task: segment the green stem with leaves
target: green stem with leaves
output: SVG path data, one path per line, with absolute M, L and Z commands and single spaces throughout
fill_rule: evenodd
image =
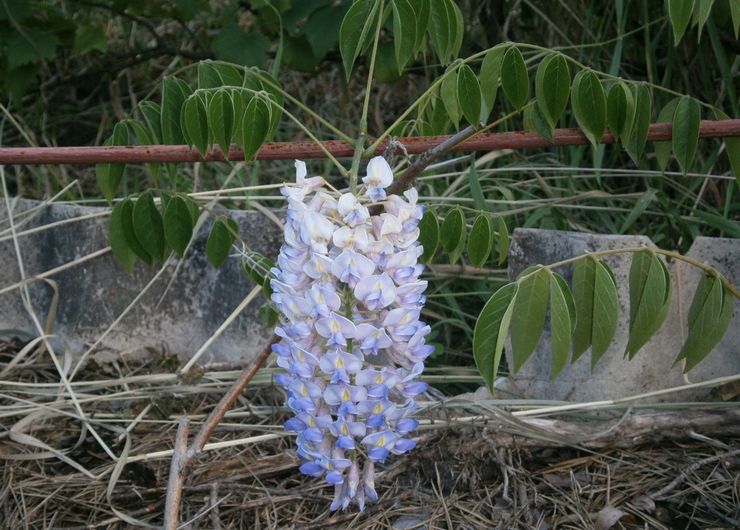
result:
M 670 251 L 656 248 L 644 247 L 627 247 L 629 248 L 613 249 L 600 251 L 590 252 L 543 266 L 537 269 L 532 271 L 518 279 L 518 282 L 536 273 L 541 268 L 549 270 L 553 270 L 589 257 L 599 258 L 605 256 L 626 253 L 632 253 L 648 251 L 674 259 L 685 262 L 710 274 L 717 274 L 716 269 L 699 261 L 674 251 Z M 740 300 L 740 292 L 722 275 L 721 280 L 727 291 Z
M 383 18 L 384 0 L 379 0 L 379 4 L 372 51 L 366 85 L 362 112 L 360 120 L 360 128 L 359 135 L 356 141 L 355 150 L 349 175 L 350 191 L 355 194 L 358 179 L 359 167 L 363 153 L 368 131 L 368 118 L 370 97 L 379 41 Z

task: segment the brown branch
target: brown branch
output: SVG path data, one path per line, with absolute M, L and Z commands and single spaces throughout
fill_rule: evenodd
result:
M 207 418 L 198 433 L 189 447 L 187 452 L 188 460 L 192 460 L 198 457 L 207 441 L 226 413 L 232 406 L 243 390 L 262 366 L 270 355 L 272 351 L 272 345 L 279 341 L 278 337 L 273 337 L 268 344 L 259 355 L 234 383 L 230 389 L 223 397 Z
M 446 139 L 432 148 L 427 150 L 405 170 L 401 176 L 388 188 L 387 193 L 390 195 L 402 192 L 409 187 L 414 180 L 419 175 L 431 164 L 440 157 L 449 152 L 476 134 L 477 129 L 473 126 L 469 126 Z
M 186 473 L 188 469 L 197 458 L 215 429 L 247 385 L 262 366 L 272 352 L 272 345 L 277 342 L 278 338 L 274 336 L 260 354 L 233 384 L 229 391 L 225 394 L 206 419 L 190 445 L 187 445 L 189 420 L 184 417 L 180 419 L 170 469 L 164 515 L 164 530 L 175 530 L 179 524 L 179 513 Z
M 185 145 L 153 145 L 149 146 L 122 146 L 40 147 L 36 148 L 28 147 L 0 148 L 0 164 L 85 164 L 108 163 L 140 163 L 159 162 L 163 163 L 224 161 L 224 155 L 218 147 L 211 149 L 205 156 Z M 553 132 L 554 141 L 550 142 L 535 132 L 527 131 L 478 134 L 452 147 L 448 152 L 488 151 L 502 149 L 525 149 L 588 144 L 588 140 L 579 129 L 558 129 Z M 323 148 L 311 141 L 276 142 L 264 144 L 257 155 L 257 159 L 266 160 L 317 159 L 326 158 Z M 699 135 L 704 138 L 729 137 L 740 136 L 740 119 L 719 120 L 702 120 Z M 409 154 L 423 154 L 456 136 L 407 137 L 398 139 L 404 146 Z M 343 141 L 325 141 L 322 146 L 336 158 L 350 158 L 354 152 L 354 145 Z M 671 123 L 655 123 L 650 126 L 647 140 L 652 142 L 671 140 Z M 243 150 L 232 145 L 227 158 L 234 161 L 243 160 Z M 601 137 L 601 143 L 614 144 L 614 137 L 608 132 Z M 386 147 L 385 143 L 379 146 L 374 154 L 382 154 Z
M 187 449 L 187 445 L 189 425 L 189 418 L 182 417 L 179 421 L 169 475 L 165 505 L 164 516 L 164 530 L 176 530 L 179 524 L 179 514 L 185 475 L 185 471 L 188 464 Z

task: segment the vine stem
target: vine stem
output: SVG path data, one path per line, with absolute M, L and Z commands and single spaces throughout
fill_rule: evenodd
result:
M 372 83 L 376 60 L 379 41 L 383 18 L 384 0 L 380 0 L 378 6 L 378 19 L 376 25 L 373 46 L 365 90 L 365 94 L 360 122 L 360 131 L 355 145 L 355 149 L 349 176 L 350 192 L 355 193 L 357 187 L 359 168 L 368 132 L 368 117 Z
M 540 267 L 551 271 L 558 268 L 589 257 L 597 257 L 626 253 L 632 253 L 648 251 L 687 263 L 708 273 L 713 274 L 717 272 L 714 268 L 690 257 L 686 256 L 674 251 L 670 251 L 657 248 L 645 247 L 627 247 L 627 248 L 603 250 L 603 251 L 590 252 Z M 740 293 L 727 279 L 720 275 L 723 284 L 728 291 L 735 297 L 740 299 Z M 521 277 L 518 282 L 534 274 L 541 269 L 537 269 Z
M 184 417 L 180 419 L 176 438 L 175 447 L 171 463 L 164 513 L 165 517 L 164 529 L 169 530 L 174 530 L 178 527 L 179 513 L 185 479 L 188 468 L 200 455 L 206 443 L 220 422 L 247 385 L 266 361 L 272 351 L 272 345 L 279 341 L 278 337 L 274 336 L 259 355 L 242 373 L 208 416 L 189 446 L 187 445 L 188 433 L 188 419 Z

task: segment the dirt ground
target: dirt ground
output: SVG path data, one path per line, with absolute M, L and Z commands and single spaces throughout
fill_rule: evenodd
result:
M 418 447 L 407 456 L 391 458 L 375 480 L 381 499 L 364 511 L 328 512 L 332 491 L 319 480 L 299 474 L 291 438 L 282 431 L 281 394 L 270 384 L 271 369 L 264 369 L 222 424 L 198 463 L 189 471 L 182 502 L 181 528 L 220 528 L 495 529 L 699 529 L 740 527 L 740 437 L 731 428 L 727 437 L 717 427 L 710 436 L 692 430 L 665 438 L 645 436 L 597 448 L 591 443 L 568 443 L 541 430 L 536 436 L 517 424 L 464 407 L 455 407 L 439 393 L 421 416 L 435 420 L 422 425 Z M 166 356 L 144 366 L 90 363 L 66 391 L 53 364 L 42 353 L 16 362 L 21 344 L 0 343 L 0 528 L 14 529 L 157 527 L 161 525 L 170 458 L 177 418 L 186 414 L 196 428 L 239 373 L 232 371 L 207 371 L 188 381 L 178 381 Z M 634 411 L 619 410 L 588 420 L 614 426 Z M 735 401 L 711 405 L 718 408 L 737 410 Z M 88 421 L 80 421 L 80 409 Z

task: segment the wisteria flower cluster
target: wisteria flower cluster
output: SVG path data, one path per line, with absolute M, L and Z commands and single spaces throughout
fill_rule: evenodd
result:
M 273 346 L 278 365 L 288 372 L 276 376 L 276 382 L 287 390 L 287 405 L 295 414 L 284 426 L 297 434 L 297 454 L 302 460 L 301 473 L 323 478 L 336 488 L 331 510 L 345 509 L 354 501 L 362 511 L 366 502 L 379 498 L 374 486 L 375 463 L 382 462 L 391 454 L 404 454 L 416 445 L 411 435 L 419 423 L 411 417 L 417 407 L 414 398 L 426 390 L 427 384 L 415 380 L 433 348 L 424 341 L 431 328 L 419 320 L 427 282 L 419 279 L 423 266 L 417 262 L 423 250 L 417 241 L 422 213 L 416 190 L 410 189 L 401 196 L 385 194 L 393 179 L 392 169 L 381 156 L 368 162 L 367 173 L 357 194 L 335 192 L 322 177 L 307 178 L 305 163 L 296 161 L 297 183 L 281 189 L 288 202 L 284 238 L 271 284 L 273 291 L 272 300 L 284 318 L 276 333 L 282 340 Z M 368 206 L 377 203 L 383 212 L 371 216 Z

